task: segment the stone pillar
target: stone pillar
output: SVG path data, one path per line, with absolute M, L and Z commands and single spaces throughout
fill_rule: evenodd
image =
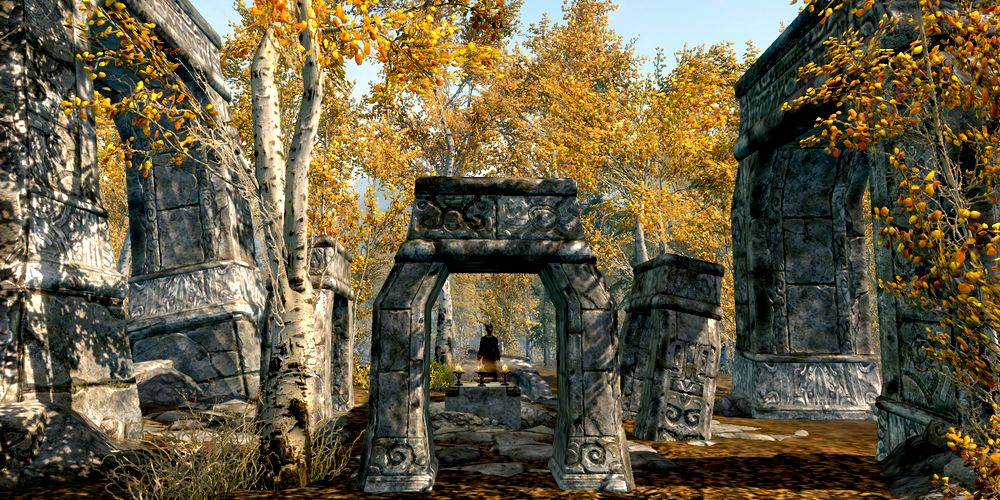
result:
M 876 457 L 881 460 L 912 436 L 922 434 L 934 441 L 942 440 L 949 427 L 958 427 L 963 420 L 960 404 L 965 395 L 952 382 L 942 375 L 923 349 L 930 347 L 928 329 L 940 329 L 937 318 L 915 307 L 906 300 L 896 298 L 889 294 L 879 294 L 878 303 L 883 390 L 876 402 L 876 413 L 878 420 Z M 875 160 L 870 189 L 874 206 L 892 206 L 899 194 L 898 177 L 894 168 L 883 161 Z M 878 246 L 875 251 L 876 278 L 889 281 L 897 275 L 910 276 L 909 263 L 895 255 L 894 249 Z
M 446 266 L 439 263 L 397 263 L 392 269 L 376 300 L 373 322 L 371 358 L 371 381 L 369 391 L 369 423 L 367 428 L 359 478 L 362 488 L 367 492 L 429 491 L 433 486 L 439 463 L 434 455 L 429 414 L 429 371 L 431 339 L 429 333 L 431 299 L 442 285 L 448 274 Z
M 626 312 L 622 330 L 621 373 L 621 383 L 623 418 L 633 420 L 637 417 L 642 399 L 642 384 L 645 379 L 643 375 L 646 371 L 646 363 L 650 358 L 651 343 L 650 336 L 652 330 L 649 325 L 649 310 L 630 307 L 628 301 L 624 308 Z
M 824 38 L 873 21 L 852 16 L 837 16 L 820 25 L 817 15 L 802 14 L 738 83 L 737 92 L 741 107 L 741 134 L 734 153 L 740 162 L 732 209 L 737 341 L 734 363 L 734 394 L 748 397 L 754 418 L 857 419 L 872 418 L 872 406 L 881 389 L 879 359 L 872 342 L 872 295 L 868 253 L 872 243 L 865 240 L 865 218 L 871 215 L 861 208 L 871 169 L 867 155 L 846 153 L 836 158 L 817 148 L 802 148 L 799 141 L 812 131 L 818 111 L 782 112 L 780 106 L 801 91 L 797 68 L 807 62 L 820 60 Z
M 351 264 L 353 257 L 331 238 L 322 237 L 313 242 L 310 270 L 313 286 L 317 293 L 316 310 L 316 327 L 319 338 L 317 345 L 319 372 L 314 380 L 317 385 L 315 391 L 323 408 L 315 413 L 317 419 L 330 418 L 337 412 L 345 412 L 354 407 L 353 376 L 353 292 L 351 286 Z
M 250 176 L 247 166 L 233 159 L 241 155 L 235 135 L 219 138 L 229 143 L 196 148 L 182 165 L 171 165 L 168 155 L 160 154 L 151 159 L 153 167 L 146 175 L 141 168 L 130 168 L 126 174 L 129 210 L 131 257 L 128 331 L 135 361 L 172 359 L 176 368 L 196 380 L 207 399 L 251 398 L 259 389 L 260 345 L 258 325 L 265 298 L 254 255 L 253 232 L 248 198 L 240 192 L 241 176 Z M 139 19 L 155 22 L 168 43 L 180 50 L 178 56 L 187 71 L 180 73 L 202 106 L 211 103 L 219 113 L 220 120 L 227 123 L 229 93 L 223 82 L 217 51 L 222 41 L 185 0 L 159 0 L 142 2 L 130 0 L 126 4 Z M 137 77 L 122 68 L 111 68 L 100 82 L 114 100 L 128 95 Z M 122 140 L 131 140 L 140 151 L 152 140 L 132 125 L 131 117 L 123 114 L 115 118 Z M 138 167 L 147 157 L 137 154 L 132 161 Z M 217 155 L 222 148 L 236 149 L 236 154 Z M 205 78 L 191 79 L 193 73 Z
M 115 441 L 141 437 L 142 425 L 122 307 L 125 289 L 124 278 L 116 272 L 107 230 L 107 214 L 101 205 L 94 122 L 89 118 L 64 114 L 59 102 L 69 98 L 92 99 L 93 87 L 88 73 L 74 55 L 86 49 L 74 27 L 67 27 L 66 20 L 83 21 L 74 3 L 42 0 L 19 0 L 0 3 L 0 256 L 0 402 L 4 414 L 22 408 L 29 412 L 68 416 L 83 415 L 86 426 L 93 425 Z M 94 443 L 85 440 L 81 431 L 78 441 L 59 448 L 66 452 L 62 464 L 70 468 L 83 456 L 75 445 L 92 451 Z M 6 426 L 0 438 L 0 448 L 10 452 Z M 58 465 L 50 459 L 43 466 Z M 3 476 L 12 472 L 5 466 Z
M 630 380 L 622 383 L 642 388 L 634 434 L 641 439 L 659 441 L 682 439 L 711 439 L 711 420 L 720 355 L 721 341 L 719 328 L 721 279 L 724 271 L 721 265 L 675 255 L 665 254 L 635 267 L 635 279 L 626 309 L 629 314 L 648 316 L 649 320 L 645 325 L 648 331 L 631 337 L 646 342 L 643 346 L 633 344 L 626 347 L 626 351 L 640 351 L 644 354 Z

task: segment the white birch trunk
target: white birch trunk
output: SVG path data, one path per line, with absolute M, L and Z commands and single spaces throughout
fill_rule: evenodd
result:
M 311 0 L 297 0 L 298 19 L 306 24 L 300 36 L 300 43 L 306 52 L 302 70 L 303 93 L 287 158 L 282 164 L 278 148 L 268 149 L 280 143 L 280 129 L 277 122 L 277 101 L 268 98 L 277 95 L 273 72 L 276 55 L 266 33 L 254 59 L 256 85 L 254 91 L 255 132 L 260 134 L 261 141 L 254 144 L 265 159 L 258 155 L 258 176 L 269 183 L 261 182 L 264 200 L 270 199 L 275 212 L 267 215 L 274 229 L 269 236 L 278 236 L 268 247 L 275 270 L 275 297 L 280 303 L 282 326 L 272 351 L 258 417 L 261 433 L 261 448 L 267 460 L 267 484 L 278 489 L 307 485 L 310 465 L 310 417 L 317 400 L 308 378 L 314 375 L 317 361 L 313 290 L 308 275 L 309 252 L 308 241 L 308 171 L 320 116 L 322 99 L 322 76 L 318 60 L 319 49 L 308 13 L 311 9 Z M 279 140 L 269 141 L 276 132 Z M 280 183 L 284 189 L 274 190 Z
M 453 321 L 453 305 L 450 282 L 446 280 L 438 297 L 435 346 L 435 359 L 439 362 L 451 366 L 453 357 L 452 355 L 453 335 L 454 326 Z
M 637 216 L 634 229 L 634 245 L 635 251 L 632 265 L 636 266 L 649 260 L 648 251 L 647 253 L 644 229 L 641 222 Z

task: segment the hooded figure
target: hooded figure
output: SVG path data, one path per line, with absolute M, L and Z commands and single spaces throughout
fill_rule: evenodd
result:
M 498 337 L 493 335 L 493 328 L 492 324 L 485 324 L 485 335 L 481 338 L 477 355 L 477 359 L 493 379 L 497 380 L 497 364 L 501 357 Z

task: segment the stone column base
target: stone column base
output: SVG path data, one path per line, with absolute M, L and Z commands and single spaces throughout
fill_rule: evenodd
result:
M 432 489 L 438 469 L 438 462 L 433 454 L 431 444 L 428 438 L 371 438 L 366 445 L 367 457 L 362 457 L 362 464 L 368 464 L 359 486 L 365 493 L 412 492 L 426 492 Z
M 874 420 L 873 406 L 880 393 L 881 379 L 877 357 L 873 355 L 779 355 L 757 354 L 738 351 L 734 361 L 734 381 L 733 394 L 748 397 L 753 418 L 824 420 Z
M 550 459 L 549 468 L 559 488 L 563 490 L 587 490 L 594 491 L 629 492 L 632 488 L 629 476 L 623 472 L 617 473 L 580 473 L 568 472 L 558 465 L 555 459 Z

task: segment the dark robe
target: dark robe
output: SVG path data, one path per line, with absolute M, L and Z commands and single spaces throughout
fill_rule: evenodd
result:
M 496 366 L 501 356 L 499 346 L 499 339 L 495 336 L 482 336 L 477 354 L 477 358 L 482 364 L 487 372 L 490 372 L 495 378 L 497 370 Z

